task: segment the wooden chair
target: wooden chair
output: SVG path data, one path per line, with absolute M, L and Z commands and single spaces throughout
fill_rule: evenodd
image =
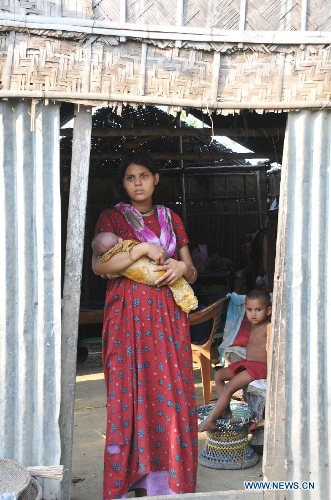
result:
M 221 313 L 227 301 L 227 297 L 223 297 L 214 303 L 203 309 L 189 314 L 190 326 L 200 324 L 212 320 L 211 328 L 208 340 L 201 345 L 199 344 L 191 344 L 192 354 L 193 361 L 199 363 L 201 371 L 204 404 L 209 404 L 210 400 L 212 387 L 211 368 L 211 347 L 219 321 Z

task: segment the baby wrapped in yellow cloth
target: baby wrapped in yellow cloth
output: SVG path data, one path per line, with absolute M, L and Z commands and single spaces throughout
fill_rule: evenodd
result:
M 97 235 L 92 242 L 92 249 L 97 256 L 100 262 L 107 262 L 111 257 L 119 252 L 127 252 L 139 243 L 134 240 L 122 240 L 113 233 L 109 232 L 105 232 Z M 143 256 L 133 263 L 127 268 L 119 273 L 109 275 L 113 278 L 123 276 L 135 281 L 149 285 L 156 286 L 155 281 L 166 271 L 154 271 L 153 269 L 155 266 L 150 258 Z M 196 309 L 198 305 L 198 301 L 194 294 L 193 289 L 185 279 L 181 277 L 173 285 L 168 285 L 173 294 L 174 299 L 177 305 L 181 307 L 183 311 L 187 313 L 191 310 Z

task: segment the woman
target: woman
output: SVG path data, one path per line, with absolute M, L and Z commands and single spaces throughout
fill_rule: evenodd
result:
M 140 242 L 128 251 L 119 252 L 104 263 L 99 262 L 95 254 L 92 258 L 92 266 L 95 274 L 108 276 L 120 272 L 142 256 L 147 256 L 155 262 L 155 270 L 165 270 L 154 286 L 138 283 L 125 277 L 110 279 L 107 286 L 103 330 L 103 362 L 107 392 L 107 419 L 104 479 L 104 500 L 122 497 L 129 491 L 136 490 L 136 496 L 188 493 L 194 492 L 196 484 L 198 445 L 197 434 L 196 400 L 193 376 L 188 317 L 174 301 L 172 293 L 167 285 L 171 285 L 182 276 L 191 284 L 196 280 L 197 272 L 193 265 L 188 246 L 188 239 L 180 217 L 165 207 L 153 205 L 153 192 L 160 179 L 151 156 L 138 153 L 122 161 L 118 185 L 122 200 L 130 203 L 119 202 L 115 207 L 102 212 L 97 222 L 95 234 L 106 231 L 113 232 L 122 239 L 134 239 Z

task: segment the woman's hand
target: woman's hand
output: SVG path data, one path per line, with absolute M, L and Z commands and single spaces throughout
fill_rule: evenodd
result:
M 146 244 L 146 250 L 145 255 L 146 255 L 157 265 L 163 265 L 165 262 L 166 257 L 166 253 L 163 247 L 153 243 L 142 243 L 141 246 Z
M 192 259 L 187 245 L 186 245 L 179 249 L 179 261 L 171 258 L 166 259 L 162 265 L 156 265 L 154 269 L 156 271 L 164 271 L 164 273 L 161 277 L 156 280 L 155 285 L 171 285 L 175 283 L 179 278 L 184 277 L 191 285 L 195 282 L 197 278 L 197 271 L 193 265 Z
M 177 280 L 183 276 L 187 268 L 187 263 L 170 258 L 165 261 L 163 265 L 159 265 L 155 266 L 154 271 L 166 271 L 163 275 L 155 281 L 155 285 L 170 285 L 174 284 Z

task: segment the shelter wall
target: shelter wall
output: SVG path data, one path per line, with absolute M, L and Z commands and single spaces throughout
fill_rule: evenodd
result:
M 239 2 L 189 0 L 177 3 L 173 0 L 164 8 L 163 1 L 148 2 L 102 0 L 98 2 L 20 2 L 13 0 L 0 3 L 0 97 L 29 97 L 37 99 L 63 100 L 87 104 L 112 105 L 118 103 L 167 105 L 171 108 L 197 107 L 210 110 L 216 110 L 224 114 L 244 109 L 266 110 L 289 110 L 305 108 L 321 108 L 330 106 L 330 86 L 331 0 L 325 0 L 322 4 L 314 0 L 294 4 L 274 1 L 260 3 L 250 0 Z
M 317 115 L 308 111 L 291 114 L 286 154 L 286 176 L 284 182 L 275 299 L 276 309 L 273 318 L 272 361 L 268 400 L 267 450 L 264 456 L 265 475 L 272 480 L 316 480 L 316 490 L 304 498 L 329 497 L 328 464 L 329 395 L 322 389 L 330 387 L 327 328 L 327 306 L 330 302 L 328 260 L 330 223 L 329 184 L 330 117 L 325 109 L 330 107 L 330 33 L 331 1 L 309 0 L 295 3 L 276 1 L 209 2 L 207 11 L 199 0 L 178 1 L 179 8 L 164 10 L 162 2 L 107 1 L 93 2 L 22 2 L 10 0 L 1 3 L 0 72 L 0 98 L 33 98 L 28 121 L 8 119 L 12 111 L 23 114 L 11 100 L 6 111 L 2 107 L 3 121 L 22 135 L 12 134 L 13 141 L 25 135 L 25 147 L 12 149 L 31 153 L 30 165 L 45 165 L 40 159 L 40 144 L 45 140 L 52 149 L 59 139 L 42 134 L 43 126 L 34 128 L 37 101 L 66 101 L 107 106 L 116 103 L 160 104 L 179 108 L 192 107 L 229 113 L 242 109 L 277 110 L 321 109 Z M 55 363 L 59 355 L 59 344 L 45 345 L 59 336 L 59 286 L 47 280 L 51 266 L 44 242 L 45 231 L 26 230 L 28 247 L 20 254 L 22 248 L 13 237 L 7 213 L 5 258 L 15 248 L 21 271 L 26 273 L 42 300 L 23 310 L 14 293 L 17 283 L 19 296 L 25 298 L 22 276 L 4 275 L 6 312 L 16 311 L 17 325 L 7 330 L 2 365 L 5 406 L 5 425 L 9 428 L 16 410 L 20 413 L 18 433 L 9 432 L 7 437 L 29 436 L 18 451 L 16 442 L 1 443 L 7 450 L 2 455 L 10 454 L 25 462 L 25 452 L 30 450 L 44 452 L 35 459 L 40 463 L 59 463 L 59 439 L 56 420 L 50 435 L 44 422 L 45 408 L 54 417 L 58 412 L 59 390 L 56 370 L 39 368 L 36 360 Z M 58 299 L 50 319 L 38 319 L 35 307 L 41 309 L 51 295 Z M 5 383 L 12 370 L 16 370 L 17 387 L 22 397 L 15 399 Z M 79 273 L 68 274 L 68 297 L 79 293 Z M 36 325 L 40 334 L 35 344 L 29 343 L 25 332 Z M 26 217 L 17 221 L 39 222 L 45 211 L 39 200 L 38 217 Z M 38 419 L 33 422 L 27 404 L 39 410 Z M 19 184 L 24 195 L 33 195 L 28 183 Z M 39 250 L 31 259 L 31 248 L 35 248 L 32 235 L 36 238 Z M 3 273 L 18 271 L 5 263 L 2 267 Z M 70 461 L 70 440 L 62 440 L 68 447 L 66 466 Z M 80 146 L 83 142 L 82 127 L 76 127 Z M 65 500 L 69 497 L 70 474 L 67 475 Z M 27 205 L 18 205 L 17 215 L 26 213 Z M 33 384 L 21 378 L 27 373 L 33 377 Z M 59 259 L 56 260 L 55 278 L 59 279 Z M 74 331 L 72 319 L 64 333 Z M 3 140 L 2 151 L 8 152 L 8 141 Z M 34 270 L 28 274 L 34 262 L 43 264 Z M 3 154 L 5 168 L 13 166 Z M 55 498 L 53 492 L 47 491 L 44 498 Z M 37 446 L 34 435 L 41 444 L 47 443 L 50 447 Z M 49 169 L 48 179 L 53 179 L 55 170 Z M 14 334 L 20 341 L 12 349 Z M 54 203 L 51 218 L 59 212 Z M 15 360 L 5 357 L 15 350 Z M 51 374 L 47 384 L 43 379 L 45 373 Z M 17 401 L 24 400 L 26 404 L 18 408 Z M 52 130 L 57 119 L 51 116 Z M 64 309 L 64 320 L 71 315 Z M 5 208 L 12 206 L 8 197 Z M 214 4 L 216 15 L 209 8 Z
M 1 375 L 0 380 L 1 431 L 0 457 L 13 459 L 25 466 L 59 465 L 61 460 L 61 448 L 59 423 L 61 382 L 61 303 L 60 206 L 58 137 L 60 106 L 38 106 L 36 110 L 36 128 L 30 131 L 30 105 L 12 100 L 0 102 L 0 169 L 1 173 L 0 200 L 2 208 L 0 225 L 4 250 L 1 254 L 1 281 L 0 332 L 2 343 L 0 354 Z M 45 479 L 43 486 L 43 498 L 58 499 L 61 495 L 60 481 Z

